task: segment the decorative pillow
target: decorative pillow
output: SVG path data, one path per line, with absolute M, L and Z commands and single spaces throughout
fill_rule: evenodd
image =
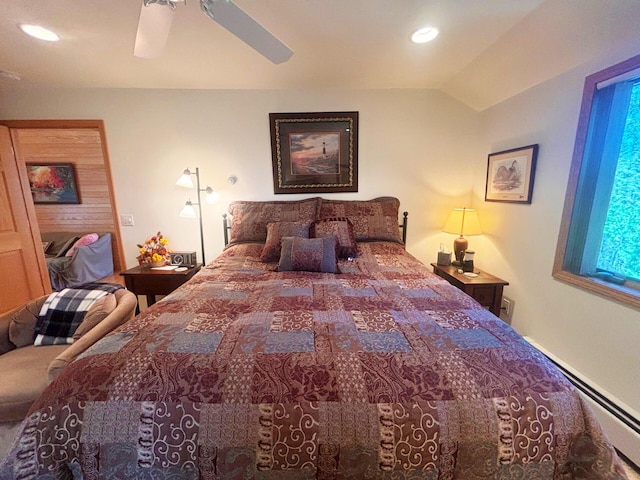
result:
M 83 320 L 77 328 L 73 335 L 73 339 L 77 340 L 90 330 L 97 325 L 113 311 L 117 306 L 116 296 L 113 294 L 108 294 L 95 301 L 86 314 Z
M 74 244 L 79 238 L 78 236 L 71 236 L 66 238 L 54 239 L 49 246 L 46 253 L 50 257 L 64 257 L 66 253 Z
M 74 251 L 79 247 L 89 245 L 96 242 L 100 236 L 96 233 L 91 233 L 83 236 L 78 239 L 73 245 L 65 254 L 65 256 L 69 257 L 73 255 Z
M 263 262 L 277 261 L 280 257 L 281 247 L 281 241 L 282 237 L 296 237 L 309 238 L 309 230 L 312 222 L 278 222 L 267 224 L 267 235 L 266 242 L 263 248 L 260 259 Z
M 334 236 L 327 236 L 320 238 L 283 237 L 278 271 L 302 271 L 332 273 L 339 273 L 336 256 L 336 240 Z
M 367 201 L 328 200 L 321 199 L 318 219 L 323 219 L 339 217 L 346 217 L 353 223 L 354 236 L 356 241 L 392 241 L 402 244 L 398 216 L 400 202 L 396 197 L 381 197 Z
M 328 218 L 314 222 L 311 227 L 311 237 L 316 238 L 334 234 L 336 238 L 336 249 L 339 258 L 355 257 L 358 253 L 358 248 L 354 237 L 353 226 L 351 222 L 348 218 Z
M 256 242 L 265 242 L 267 235 L 267 224 L 278 222 L 300 222 L 305 221 L 312 222 L 316 219 L 319 202 L 319 197 L 297 201 L 277 201 L 261 202 L 241 201 L 231 202 L 228 212 L 233 216 L 229 244 Z

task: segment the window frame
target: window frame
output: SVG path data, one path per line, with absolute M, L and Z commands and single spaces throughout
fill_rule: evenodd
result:
M 640 67 L 640 54 L 588 76 L 585 80 L 572 160 L 561 222 L 552 274 L 554 278 L 577 287 L 625 304 L 640 310 L 640 291 L 636 282 L 628 281 L 633 287 L 608 283 L 595 278 L 582 276 L 565 269 L 565 262 L 570 253 L 568 249 L 568 242 L 581 173 L 584 160 L 585 148 L 588 136 L 597 85 L 603 82 L 619 77 Z

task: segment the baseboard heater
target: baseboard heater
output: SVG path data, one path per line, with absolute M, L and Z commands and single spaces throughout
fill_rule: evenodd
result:
M 640 467 L 640 415 L 624 403 L 596 385 L 564 362 L 556 357 L 530 338 L 525 336 L 525 340 L 542 353 L 559 368 L 566 377 L 573 383 L 590 405 L 610 440 L 619 451 L 636 465 Z

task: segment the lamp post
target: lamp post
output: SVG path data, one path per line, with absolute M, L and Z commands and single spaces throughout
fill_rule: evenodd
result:
M 189 199 L 178 216 L 185 218 L 194 218 L 198 217 L 199 221 L 200 239 L 201 243 L 202 259 L 203 265 L 206 264 L 205 255 L 204 237 L 202 215 L 201 195 L 199 194 L 203 191 L 206 192 L 206 197 L 208 201 L 215 201 L 217 195 L 209 185 L 203 189 L 200 186 L 200 179 L 198 166 L 195 169 L 195 173 L 192 173 L 188 168 L 184 170 L 182 176 L 177 180 L 176 184 L 186 188 L 194 188 L 193 182 L 191 177 L 195 175 L 196 181 L 197 203 L 193 203 Z M 193 206 L 196 205 L 199 207 L 199 215 L 197 215 Z

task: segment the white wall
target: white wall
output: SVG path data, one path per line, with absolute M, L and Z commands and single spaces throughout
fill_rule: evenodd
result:
M 276 112 L 359 111 L 359 192 L 347 194 L 324 194 L 329 198 L 368 199 L 384 195 L 397 196 L 401 202 L 401 209 L 409 211 L 408 247 L 411 252 L 425 262 L 433 261 L 440 242 L 452 243 L 454 236 L 440 232 L 450 208 L 469 203 L 473 172 L 467 168 L 470 159 L 478 150 L 478 114 L 440 92 L 425 90 L 310 91 L 215 91 L 173 90 L 97 90 L 0 91 L 0 119 L 104 119 L 119 213 L 132 213 L 135 219 L 135 227 L 121 227 L 128 266 L 135 266 L 136 244 L 160 229 L 170 240 L 170 247 L 175 250 L 200 250 L 197 221 L 179 218 L 178 213 L 189 196 L 195 201 L 194 192 L 175 187 L 175 181 L 185 167 L 200 167 L 201 181 L 220 191 L 222 197 L 216 205 L 204 205 L 207 260 L 212 260 L 223 248 L 221 217 L 231 200 L 291 200 L 311 196 L 273 195 L 270 136 L 268 114 Z M 238 176 L 238 184 L 231 186 L 226 180 L 231 175 Z
M 521 333 L 529 336 L 558 357 L 636 410 L 640 412 L 640 312 L 617 303 L 554 280 L 551 274 L 572 156 L 585 76 L 637 54 L 640 49 L 636 43 L 549 81 L 482 113 L 482 144 L 478 152 L 494 152 L 535 143 L 540 144 L 532 205 L 484 202 L 486 155 L 477 154 L 475 158 L 474 206 L 478 208 L 487 234 L 482 240 L 484 248 L 490 255 L 491 272 L 510 281 L 505 293 L 516 301 L 512 325 Z

